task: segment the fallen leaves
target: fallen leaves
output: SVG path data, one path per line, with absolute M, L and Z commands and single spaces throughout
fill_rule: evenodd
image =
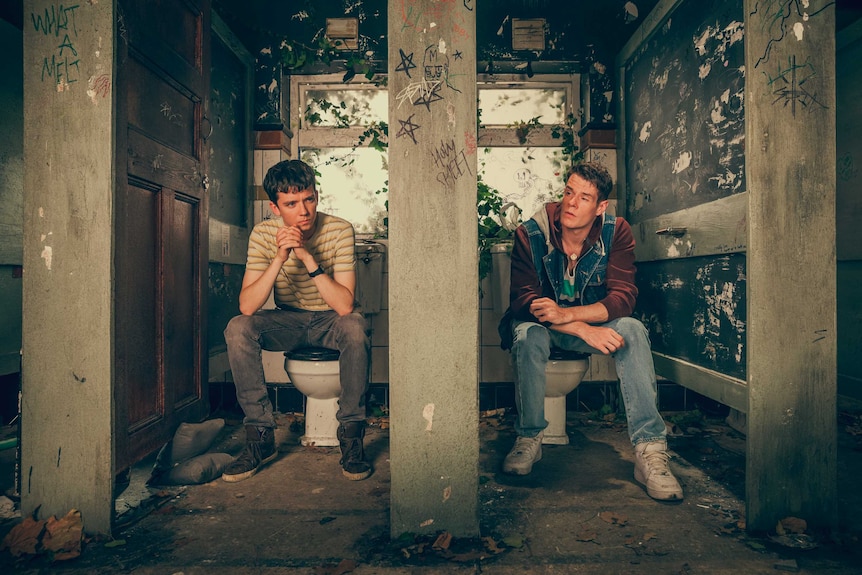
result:
M 599 518 L 608 523 L 622 527 L 628 524 L 628 519 L 624 516 L 616 513 L 612 511 L 603 511 L 598 514 Z
M 33 555 L 37 554 L 37 550 L 41 536 L 44 531 L 46 521 L 37 521 L 30 517 L 26 517 L 21 523 L 13 528 L 7 535 L 0 546 L 0 550 L 9 550 L 13 556 L 18 557 L 27 554 Z
M 799 534 L 804 533 L 807 528 L 807 522 L 803 519 L 792 517 L 787 517 L 782 519 L 777 523 L 776 532 L 779 535 L 784 535 L 788 533 Z
M 769 535 L 770 540 L 786 547 L 806 550 L 816 548 L 818 545 L 814 538 L 809 535 L 805 534 L 807 527 L 807 522 L 803 519 L 792 517 L 787 517 L 782 519 L 777 523 L 775 535 Z
M 7 550 L 16 558 L 25 555 L 37 555 L 43 553 L 49 553 L 55 561 L 67 560 L 80 556 L 83 539 L 83 526 L 80 512 L 73 508 L 63 518 L 57 519 L 55 515 L 45 520 L 37 520 L 32 517 L 27 517 L 19 524 L 12 528 L 0 545 L 0 550 Z
M 499 541 L 489 536 L 482 537 L 478 539 L 468 538 L 454 538 L 447 530 L 434 534 L 416 536 L 409 534 L 404 534 L 394 542 L 402 560 L 419 561 L 424 563 L 430 558 L 437 558 L 458 563 L 469 563 L 477 561 L 482 561 L 503 553 L 510 549 L 523 546 L 524 542 L 521 536 L 511 536 Z

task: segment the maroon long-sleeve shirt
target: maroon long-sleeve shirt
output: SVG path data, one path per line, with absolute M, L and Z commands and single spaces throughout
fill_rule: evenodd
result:
M 607 295 L 598 302 L 604 305 L 608 312 L 608 321 L 621 317 L 630 316 L 633 310 L 638 292 L 635 282 L 634 246 L 635 242 L 630 225 L 623 218 L 617 217 L 611 250 L 609 255 L 606 278 L 607 288 Z M 542 297 L 556 298 L 546 276 L 545 291 L 534 267 L 530 240 L 525 228 L 522 224 L 516 229 L 511 264 L 511 280 L 510 303 L 515 318 L 525 321 L 538 321 L 529 311 L 530 304 L 535 299 Z M 544 205 L 550 224 L 550 240 L 554 249 L 563 251 L 560 223 L 561 202 L 554 202 Z M 592 246 L 599 240 L 602 228 L 602 217 L 598 216 L 595 221 L 588 235 L 586 246 Z

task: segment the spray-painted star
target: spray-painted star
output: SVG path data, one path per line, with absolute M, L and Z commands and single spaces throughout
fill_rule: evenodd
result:
M 454 52 L 453 56 L 455 60 L 461 60 L 462 58 L 462 52 L 459 50 L 458 50 Z
M 396 71 L 403 71 L 409 77 L 411 78 L 410 69 L 418 67 L 413 63 L 413 51 L 407 56 L 402 49 L 399 49 L 401 59 L 401 63 L 396 67 Z
M 443 100 L 443 97 L 439 94 L 442 84 L 438 81 L 430 91 L 425 92 L 423 91 L 419 97 L 412 103 L 415 105 L 425 105 L 427 110 L 430 112 L 430 105 L 434 102 Z
M 398 120 L 401 125 L 401 127 L 395 137 L 408 136 L 412 140 L 414 144 L 418 144 L 415 137 L 415 131 L 421 127 L 412 121 L 412 119 L 415 114 L 411 114 L 407 120 Z

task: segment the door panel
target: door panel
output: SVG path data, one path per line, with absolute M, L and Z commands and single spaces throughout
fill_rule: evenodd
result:
M 207 259 L 207 198 L 205 189 L 207 160 L 202 153 L 201 125 L 207 113 L 209 77 L 209 0 L 125 0 L 120 3 L 119 32 L 120 39 L 118 73 L 118 172 L 126 175 L 117 191 L 115 266 L 116 274 L 116 395 L 117 471 L 127 467 L 168 441 L 180 422 L 201 420 L 207 413 L 204 313 L 206 292 L 204 282 Z
M 195 116 L 199 103 L 190 93 L 178 90 L 175 86 L 165 82 L 157 73 L 149 69 L 139 60 L 132 58 L 129 64 L 129 90 L 136 94 L 146 94 L 146 98 L 129 98 L 128 124 L 141 132 L 147 137 L 152 138 L 190 158 L 195 158 Z
M 200 334 L 206 331 L 200 327 L 199 310 L 196 297 L 197 287 L 200 281 L 198 271 L 200 241 L 198 237 L 200 204 L 196 199 L 173 194 L 165 218 L 170 224 L 169 238 L 170 254 L 166 259 L 165 286 L 172 286 L 172 297 L 166 298 L 165 312 L 165 357 L 166 383 L 172 391 L 173 408 L 179 408 L 197 400 L 202 394 L 201 363 L 189 361 L 188 353 L 200 345 Z
M 618 167 L 622 202 L 636 238 L 638 301 L 635 314 L 649 328 L 658 374 L 746 412 L 746 259 L 749 197 L 745 182 L 744 47 L 744 14 L 742 0 L 687 0 L 662 3 L 652 12 L 618 57 L 619 85 L 625 87 L 622 99 L 621 161 Z
M 156 307 L 158 298 L 153 286 L 157 285 L 159 258 L 156 242 L 150 241 L 158 221 L 158 189 L 144 184 L 129 182 L 118 196 L 117 218 L 125 223 L 117 228 L 116 241 L 121 254 L 115 260 L 115 273 L 117 294 L 135 294 L 134 297 L 118 297 L 115 306 L 116 316 L 135 320 L 123 322 L 123 331 L 116 339 L 117 356 L 116 360 L 117 394 L 118 405 L 127 405 L 125 426 L 132 433 L 161 418 L 163 411 L 163 396 L 153 392 L 153 383 L 159 381 L 161 360 L 156 335 L 159 328 Z

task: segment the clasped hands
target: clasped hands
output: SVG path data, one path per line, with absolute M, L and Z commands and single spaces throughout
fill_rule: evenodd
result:
M 624 345 L 624 338 L 612 328 L 592 325 L 584 321 L 572 318 L 569 310 L 574 310 L 578 308 L 562 308 L 553 300 L 549 298 L 537 298 L 530 303 L 530 313 L 541 322 L 560 328 L 558 331 L 579 337 L 589 346 L 604 354 L 614 353 Z
M 304 257 L 309 253 L 305 250 L 302 230 L 296 226 L 281 226 L 276 233 L 277 255 L 284 263 L 289 257 L 291 251 L 294 251 L 298 259 L 304 262 Z

